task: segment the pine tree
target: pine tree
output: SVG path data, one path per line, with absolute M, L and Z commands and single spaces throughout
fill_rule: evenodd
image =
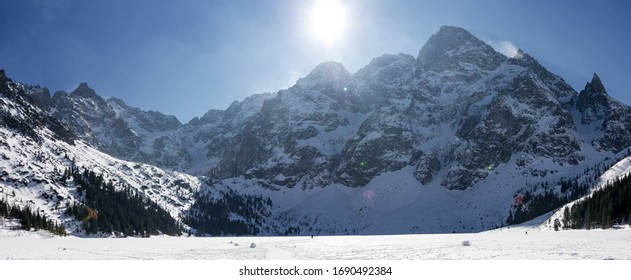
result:
M 603 211 L 602 214 L 602 218 L 601 227 L 602 229 L 606 229 L 611 227 L 611 218 L 609 214 L 607 213 L 610 211 Z
M 585 214 L 584 217 L 584 225 L 586 229 L 591 229 L 591 214 L 590 209 L 588 206 Z
M 554 220 L 554 229 L 555 231 L 559 231 L 559 227 L 561 226 L 559 219 L 558 218 Z
M 570 221 L 570 211 L 568 206 L 564 207 L 564 211 L 562 220 L 563 222 L 563 228 L 566 229 L 571 228 Z

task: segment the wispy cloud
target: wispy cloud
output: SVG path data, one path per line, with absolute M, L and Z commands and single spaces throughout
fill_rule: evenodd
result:
M 506 40 L 500 39 L 502 40 L 492 41 L 488 42 L 495 50 L 503 54 L 508 57 L 515 57 L 518 53 L 519 48 L 513 43 L 507 40 Z

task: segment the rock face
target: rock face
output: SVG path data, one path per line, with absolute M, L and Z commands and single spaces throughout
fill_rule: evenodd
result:
M 611 107 L 612 100 L 608 95 L 599 77 L 594 73 L 592 81 L 586 84 L 585 89 L 580 92 L 577 102 L 576 107 L 582 114 L 581 122 L 584 124 L 590 124 L 596 121 L 604 119 Z
M 103 151 L 120 158 L 148 163 L 197 175 L 205 175 L 214 181 L 241 176 L 259 185 L 272 189 L 299 186 L 307 188 L 337 184 L 352 187 L 361 187 L 380 175 L 410 166 L 414 168 L 414 176 L 422 186 L 436 181 L 447 189 L 462 190 L 467 189 L 494 173 L 496 168 L 514 162 L 524 175 L 543 176 L 549 171 L 536 163 L 547 159 L 558 165 L 579 165 L 586 157 L 580 144 L 588 138 L 595 150 L 617 152 L 631 145 L 631 116 L 629 107 L 610 98 L 597 75 L 579 95 L 558 76 L 548 71 L 532 57 L 520 50 L 513 58 L 506 57 L 462 28 L 444 26 L 426 42 L 416 58 L 406 54 L 386 55 L 376 58 L 356 73 L 349 73 L 340 63 L 328 62 L 320 65 L 290 88 L 271 94 L 254 95 L 232 105 L 225 110 L 211 110 L 203 116 L 182 125 L 175 117 L 129 107 L 120 99 L 104 100 L 84 83 L 70 94 L 59 92 L 49 99 L 46 90 L 32 91 L 33 98 L 82 138 Z M 594 126 L 598 136 L 582 135 L 578 127 Z
M 0 70 L 0 125 L 11 129 L 37 143 L 41 143 L 45 138 L 49 138 L 63 141 L 69 144 L 73 144 L 77 137 L 76 135 L 57 119 L 47 114 L 39 107 L 34 105 L 34 101 L 31 95 L 27 95 L 26 92 L 35 88 L 19 84 L 13 81 L 6 76 L 4 70 Z M 38 131 L 47 130 L 51 132 L 51 135 L 43 135 Z M 47 89 L 36 88 L 38 92 L 47 93 Z
M 56 92 L 51 98 L 47 89 L 32 88 L 28 91 L 34 99 L 36 104 L 48 111 L 51 115 L 61 121 L 77 135 L 95 147 L 115 157 L 133 161 L 149 163 L 172 169 L 183 169 L 180 167 L 190 165 L 190 158 L 188 153 L 182 145 L 173 143 L 168 136 L 180 128 L 181 124 L 175 117 L 166 115 L 153 111 L 145 111 L 127 106 L 122 100 L 114 98 L 104 99 L 85 83 L 81 83 L 77 88 L 69 94 L 61 91 Z
M 595 73 L 591 82 L 587 83 L 584 89 L 579 93 L 576 104 L 576 107 L 581 114 L 581 120 L 582 124 L 587 125 L 594 124 L 599 135 L 592 140 L 592 144 L 596 150 L 618 152 L 628 147 L 631 140 L 631 136 L 628 131 L 631 126 L 631 108 L 610 97 L 600 79 Z

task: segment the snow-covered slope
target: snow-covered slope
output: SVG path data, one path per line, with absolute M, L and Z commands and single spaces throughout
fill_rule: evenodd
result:
M 67 225 L 73 225 L 72 219 L 64 215 L 67 205 L 82 202 L 82 196 L 77 192 L 77 188 L 72 179 L 62 179 L 64 173 L 73 166 L 80 169 L 86 168 L 102 176 L 107 181 L 111 181 L 118 190 L 128 186 L 142 197 L 152 200 L 167 211 L 176 219 L 180 218 L 193 202 L 193 195 L 205 184 L 199 178 L 172 171 L 167 171 L 146 164 L 123 161 L 99 151 L 85 144 L 83 140 L 79 140 L 62 125 L 51 118 L 48 123 L 37 121 L 49 118 L 47 114 L 33 104 L 25 92 L 29 88 L 14 82 L 4 76 L 3 71 L 0 76 L 0 114 L 3 118 L 0 127 L 0 199 L 19 206 L 27 206 L 59 222 L 63 222 Z M 68 230 L 73 231 L 75 227 L 69 226 Z
M 611 187 L 610 184 L 631 174 L 631 154 L 627 151 L 613 158 L 613 160 L 607 160 L 602 163 L 604 167 L 608 166 L 600 176 L 593 176 L 593 174 L 587 173 L 583 176 L 579 178 L 581 182 L 587 182 L 590 187 L 587 194 L 560 207 L 554 211 L 543 216 L 543 217 L 548 218 L 539 226 L 543 229 L 554 230 L 555 220 L 559 227 L 564 227 L 564 212 L 566 208 L 571 209 L 576 203 L 581 202 L 591 197 L 593 193 L 606 187 Z M 620 156 L 623 160 L 617 160 Z M 594 181 L 590 179 L 596 177 Z

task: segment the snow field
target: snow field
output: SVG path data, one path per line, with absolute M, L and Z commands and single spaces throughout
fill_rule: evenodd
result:
M 147 238 L 102 238 L 52 237 L 48 234 L 0 229 L 0 259 L 5 260 L 166 260 L 580 260 L 631 260 L 631 229 L 627 227 L 615 230 L 576 230 L 556 232 L 537 227 L 522 226 L 494 230 L 480 233 L 458 234 L 385 235 L 363 236 L 314 236 L 270 237 L 169 237 L 163 236 Z M 463 241 L 469 241 L 469 246 L 463 246 Z M 253 242 L 256 248 L 250 248 Z

